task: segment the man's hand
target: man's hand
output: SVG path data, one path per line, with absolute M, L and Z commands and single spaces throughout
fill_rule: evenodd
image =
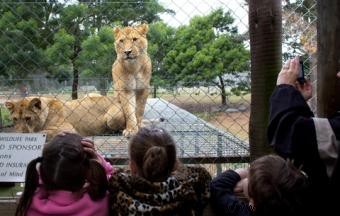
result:
M 291 85 L 295 87 L 295 84 L 298 77 L 299 71 L 299 58 L 297 57 L 293 58 L 295 59 L 289 60 L 287 61 L 282 68 L 282 69 L 279 74 L 277 80 L 277 85 L 286 84 Z
M 296 82 L 296 85 L 297 91 L 298 89 L 304 98 L 306 102 L 308 100 L 312 97 L 312 85 L 310 80 L 306 80 L 303 84 L 301 84 L 298 82 Z

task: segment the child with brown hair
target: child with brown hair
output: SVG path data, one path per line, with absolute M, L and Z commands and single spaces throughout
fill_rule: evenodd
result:
M 16 210 L 16 216 L 41 216 L 45 215 L 64 216 L 105 216 L 109 214 L 107 190 L 107 179 L 112 172 L 112 166 L 100 156 L 95 154 L 93 150 L 93 143 L 76 134 L 68 133 L 56 135 L 49 143 L 46 143 L 43 149 L 42 156 L 31 161 L 28 165 L 26 173 L 25 187 Z
M 130 171 L 121 170 L 110 178 L 109 182 L 110 202 L 112 215 L 181 215 L 185 216 L 196 215 L 201 215 L 210 195 L 209 189 L 209 185 L 211 178 L 210 174 L 202 167 L 191 167 L 182 165 L 177 161 L 176 152 L 176 146 L 172 137 L 164 129 L 151 126 L 152 127 L 141 128 L 137 134 L 132 137 L 129 143 Z
M 279 156 L 275 155 L 267 155 L 257 159 L 251 163 L 249 169 L 244 169 L 228 170 L 222 173 L 213 179 L 211 183 L 211 198 L 212 204 L 216 211 L 216 215 L 243 216 L 255 215 L 262 216 L 295 216 L 304 215 L 307 209 L 305 203 L 307 195 L 308 181 L 306 176 L 289 161 L 285 160 Z M 240 197 L 235 194 L 242 191 L 249 201 L 249 203 L 244 202 Z

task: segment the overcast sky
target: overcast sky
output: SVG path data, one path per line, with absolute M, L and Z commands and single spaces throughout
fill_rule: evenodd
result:
M 196 15 L 205 15 L 209 14 L 213 10 L 222 7 L 225 11 L 230 10 L 232 11 L 232 15 L 235 19 L 235 23 L 238 27 L 240 34 L 246 31 L 248 27 L 248 11 L 247 13 L 248 8 L 244 5 L 245 0 L 159 0 L 160 4 L 162 4 L 166 8 L 174 10 L 177 13 L 174 16 L 165 14 L 161 16 L 164 21 L 170 25 L 176 27 L 180 25 L 184 25 L 188 24 L 191 18 Z

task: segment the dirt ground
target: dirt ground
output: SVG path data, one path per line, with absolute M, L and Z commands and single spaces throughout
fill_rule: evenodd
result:
M 215 126 L 223 130 L 229 131 L 230 132 L 236 136 L 243 140 L 248 140 L 249 132 L 249 120 L 250 114 L 249 110 L 244 112 L 229 112 L 231 113 L 220 112 L 210 118 L 208 121 L 209 122 Z
M 222 106 L 214 101 L 203 102 L 203 103 L 199 101 L 195 102 L 191 101 L 174 101 L 176 100 L 170 102 L 192 113 L 215 126 L 223 130 L 231 133 L 243 140 L 248 141 L 249 133 L 249 124 L 250 110 L 248 101 L 244 101 L 236 103 L 229 104 L 226 106 Z

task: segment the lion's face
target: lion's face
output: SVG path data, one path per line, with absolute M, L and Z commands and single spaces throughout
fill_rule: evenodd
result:
M 139 55 L 146 53 L 147 51 L 147 40 L 146 35 L 148 31 L 148 27 L 147 24 L 142 24 L 142 25 L 135 27 L 116 28 L 114 29 L 115 43 L 115 48 L 117 55 L 118 58 L 123 60 L 127 60 L 129 61 L 137 59 Z
M 10 112 L 11 117 L 16 131 L 19 132 L 25 133 L 36 132 L 40 131 L 43 126 L 44 121 L 45 123 L 44 115 L 41 115 L 42 111 L 42 103 L 40 99 L 38 98 L 26 98 L 16 102 L 12 101 L 9 101 L 5 102 L 5 106 Z

